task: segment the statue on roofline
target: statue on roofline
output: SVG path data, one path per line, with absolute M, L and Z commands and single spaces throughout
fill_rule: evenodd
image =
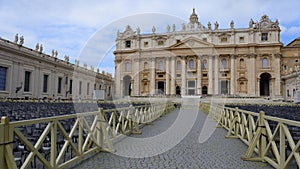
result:
M 20 42 L 19 44 L 21 47 L 24 43 L 24 37 L 22 36 L 20 38 Z
M 16 34 L 15 37 L 14 43 L 17 43 L 18 41 L 18 34 Z

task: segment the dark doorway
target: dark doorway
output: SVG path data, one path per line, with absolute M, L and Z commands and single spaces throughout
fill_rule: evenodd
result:
M 225 94 L 225 95 L 229 93 L 228 90 L 228 86 L 229 84 L 227 80 L 222 80 L 221 83 L 221 94 Z
M 158 87 L 157 86 L 158 92 L 158 94 L 164 94 L 164 82 L 162 81 L 158 81 L 157 85 Z
M 260 75 L 260 96 L 270 96 L 270 83 L 271 75 L 268 73 L 264 73 Z
M 181 95 L 181 90 L 180 86 L 177 86 L 176 89 L 176 95 Z
M 207 95 L 207 86 L 203 86 L 202 89 L 202 93 L 203 95 Z
M 131 95 L 132 87 L 131 81 L 131 77 L 127 75 L 127 77 L 126 75 L 123 79 L 123 92 L 124 96 L 130 96 Z

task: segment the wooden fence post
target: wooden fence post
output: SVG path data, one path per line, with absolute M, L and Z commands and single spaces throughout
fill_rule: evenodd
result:
M 267 135 L 266 131 L 266 127 L 264 121 L 265 112 L 264 111 L 260 111 L 259 115 L 259 119 L 258 126 L 259 124 L 258 128 L 259 127 L 262 129 L 261 134 L 260 140 L 259 143 L 259 154 L 260 158 L 264 159 L 263 158 L 263 155 L 266 148 L 266 141 L 267 143 L 266 136 L 267 138 L 266 133 Z
M 9 123 L 9 118 L 7 117 L 3 117 L 1 118 L 0 129 L 0 136 L 1 134 L 0 141 L 0 168 L 3 169 L 17 169 L 16 163 L 14 159 L 12 148 L 13 140 L 13 132 L 10 128 Z

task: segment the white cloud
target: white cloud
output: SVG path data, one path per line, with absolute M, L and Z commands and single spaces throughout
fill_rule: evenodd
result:
M 0 0 L 0 37 L 11 40 L 13 40 L 15 34 L 24 35 L 25 39 L 25 46 L 33 48 L 37 42 L 42 43 L 46 53 L 50 54 L 52 49 L 58 50 L 60 59 L 65 55 L 70 55 L 72 61 L 78 57 L 89 64 L 98 64 L 102 57 L 104 57 L 102 65 L 110 65 L 105 67 L 106 70 L 113 70 L 114 65 L 111 48 L 114 44 L 115 37 L 117 29 L 124 30 L 126 25 L 130 24 L 134 30 L 139 26 L 144 33 L 150 33 L 153 25 L 157 26 L 157 32 L 164 32 L 167 25 L 175 22 L 178 30 L 183 20 L 187 22 L 194 6 L 200 21 L 204 26 L 209 22 L 219 21 L 220 28 L 228 28 L 231 20 L 235 21 L 235 27 L 247 27 L 251 17 L 257 22 L 263 14 L 269 15 L 271 20 L 279 19 L 282 31 L 281 36 L 285 44 L 299 36 L 300 28 L 299 24 L 300 16 L 299 9 L 300 1 L 296 0 L 285 1 L 279 0 L 254 0 L 250 1 L 246 0 L 223 0 L 225 1 L 213 0 L 207 1 L 201 0 L 192 2 L 177 0 L 159 1 L 161 0 L 145 1 L 132 1 L 128 0 L 120 1 L 113 0 L 107 1 L 100 1 L 96 0 L 88 1 L 62 1 L 58 0 L 46 1 L 33 0 L 29 2 L 25 0 L 16 1 L 6 0 Z M 145 13 L 167 14 L 177 19 L 176 21 L 167 17 L 159 19 Z M 93 39 L 95 32 L 103 34 L 97 38 Z M 85 49 L 86 45 L 90 42 L 94 42 L 95 44 Z M 87 57 L 82 57 L 85 51 Z M 134 17 L 131 15 L 142 16 L 140 17 Z

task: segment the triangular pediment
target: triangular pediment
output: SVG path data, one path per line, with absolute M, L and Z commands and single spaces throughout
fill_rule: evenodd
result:
M 192 37 L 189 37 L 175 44 L 170 46 L 171 49 L 180 48 L 201 48 L 214 47 L 214 45 L 205 41 L 202 40 L 196 37 L 190 36 Z

